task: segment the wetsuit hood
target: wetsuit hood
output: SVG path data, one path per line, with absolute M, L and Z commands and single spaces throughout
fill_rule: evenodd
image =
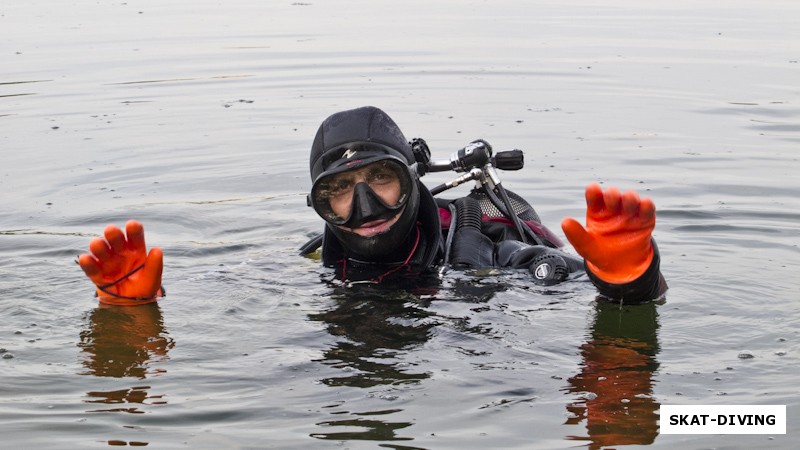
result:
M 324 173 L 329 173 L 345 165 L 351 169 L 382 159 L 380 155 L 393 155 L 403 160 L 410 166 L 415 160 L 411 147 L 398 126 L 385 112 L 375 107 L 367 106 L 336 113 L 325 119 L 319 128 L 312 144 L 310 156 L 310 171 L 312 182 Z
M 322 122 L 312 144 L 309 163 L 312 184 L 329 175 L 358 168 L 387 158 L 404 162 L 413 181 L 407 184 L 408 192 L 403 192 L 407 199 L 397 221 L 385 232 L 369 237 L 364 237 L 329 222 L 326 223 L 326 236 L 332 235 L 338 240 L 344 253 L 356 259 L 371 262 L 384 262 L 391 261 L 408 246 L 415 229 L 420 200 L 419 182 L 410 167 L 415 161 L 411 147 L 398 126 L 385 112 L 375 107 L 367 106 L 333 114 Z M 358 208 L 359 204 L 354 204 L 352 208 Z

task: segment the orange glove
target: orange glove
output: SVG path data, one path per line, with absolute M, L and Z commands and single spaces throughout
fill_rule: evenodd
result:
M 97 286 L 97 297 L 101 303 L 116 305 L 136 305 L 154 302 L 159 295 L 163 295 L 161 284 L 163 265 L 163 255 L 160 248 L 152 248 L 147 255 L 146 250 L 143 225 L 137 221 L 132 220 L 126 223 L 126 235 L 118 226 L 108 225 L 104 231 L 105 239 L 98 237 L 92 239 L 89 246 L 91 254 L 81 254 L 77 261 L 90 280 Z
M 623 194 L 616 188 L 610 187 L 604 192 L 598 184 L 592 183 L 586 189 L 587 212 L 586 217 L 586 229 L 573 218 L 565 218 L 562 222 L 562 228 L 567 238 L 576 250 L 586 261 L 588 269 L 603 281 L 615 284 L 623 284 L 634 280 L 643 274 L 651 264 L 654 254 L 651 238 L 652 231 L 655 226 L 655 206 L 649 198 L 640 198 L 634 191 L 628 191 Z

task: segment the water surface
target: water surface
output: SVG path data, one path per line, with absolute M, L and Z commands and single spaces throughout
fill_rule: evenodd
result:
M 0 9 L 2 69 L 0 76 L 0 349 L 0 430 L 5 445 L 29 448 L 91 448 L 126 445 L 172 448 L 536 448 L 648 446 L 666 448 L 791 448 L 800 429 L 797 376 L 800 311 L 797 300 L 800 110 L 800 7 L 794 2 L 566 2 L 518 1 L 381 3 L 353 0 L 318 2 L 201 2 L 17 2 Z M 478 137 L 501 149 L 525 149 L 526 169 L 501 175 L 506 186 L 531 201 L 546 224 L 557 230 L 562 217 L 584 215 L 583 187 L 593 180 L 650 195 L 658 206 L 657 238 L 670 291 L 663 302 L 630 308 L 596 302 L 594 287 L 583 279 L 549 289 L 532 286 L 523 272 L 451 273 L 408 290 L 338 286 L 316 260 L 298 257 L 295 250 L 323 227 L 306 203 L 308 149 L 319 122 L 335 111 L 370 104 L 386 109 L 410 137 L 425 137 L 438 159 Z M 120 225 L 132 217 L 144 222 L 149 244 L 164 248 L 168 296 L 156 305 L 138 308 L 100 308 L 74 259 L 109 222 Z M 787 435 L 721 436 L 658 435 L 660 404 L 788 404 Z M 429 187 L 448 178 L 431 174 Z

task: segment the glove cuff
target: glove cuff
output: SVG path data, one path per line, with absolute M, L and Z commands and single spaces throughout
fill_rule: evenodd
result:
M 132 297 L 122 296 L 104 291 L 100 290 L 99 286 L 96 292 L 96 296 L 101 304 L 121 306 L 134 306 L 152 303 L 158 301 L 158 298 L 167 295 L 163 286 L 162 286 L 153 297 Z
M 584 262 L 587 274 L 602 296 L 629 304 L 641 303 L 653 300 L 659 297 L 665 293 L 667 289 L 667 285 L 660 271 L 660 255 L 655 241 L 651 238 L 653 253 L 652 259 L 646 270 L 638 277 L 630 282 L 620 283 L 611 283 L 602 279 L 589 268 L 588 262 Z

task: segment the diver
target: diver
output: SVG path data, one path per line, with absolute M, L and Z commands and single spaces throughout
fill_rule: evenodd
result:
M 337 277 L 344 281 L 381 283 L 386 280 L 405 280 L 451 267 L 457 269 L 501 268 L 526 269 L 531 272 L 533 283 L 543 285 L 557 284 L 584 271 L 603 297 L 626 303 L 639 303 L 657 299 L 667 291 L 667 285 L 661 273 L 658 249 L 651 235 L 655 225 L 655 206 L 649 198 L 641 198 L 633 191 L 621 192 L 613 187 L 604 190 L 594 182 L 586 188 L 586 228 L 570 217 L 562 221 L 562 230 L 582 259 L 565 252 L 562 243 L 540 223 L 532 207 L 514 195 L 523 210 L 511 220 L 493 213 L 486 199 L 474 194 L 454 200 L 437 199 L 419 178 L 425 173 L 425 166 L 395 122 L 381 109 L 369 106 L 335 113 L 323 121 L 312 143 L 309 163 L 312 186 L 307 202 L 325 222 L 321 243 L 321 259 L 325 266 L 335 268 Z M 154 302 L 164 292 L 161 283 L 163 256 L 159 247 L 146 252 L 143 227 L 139 222 L 129 221 L 125 233 L 114 225 L 106 226 L 103 238 L 94 238 L 89 244 L 90 252 L 79 256 L 78 262 L 86 274 L 96 284 L 99 302 L 124 305 Z M 319 239 L 301 248 L 301 254 L 313 252 Z

